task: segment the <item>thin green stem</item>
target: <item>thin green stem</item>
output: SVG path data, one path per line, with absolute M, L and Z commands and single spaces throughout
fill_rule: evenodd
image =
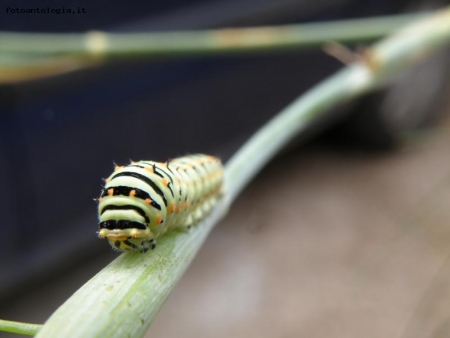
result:
M 228 53 L 264 51 L 278 51 L 288 49 L 310 48 L 321 46 L 327 41 L 346 43 L 369 41 L 389 34 L 405 24 L 423 17 L 424 13 L 347 20 L 304 24 L 250 28 L 233 28 L 212 30 L 139 33 L 120 33 L 90 32 L 83 34 L 36 34 L 5 32 L 0 33 L 0 52 L 7 53 L 25 53 L 29 54 L 54 55 L 67 54 L 122 57 L 136 55 L 172 55 Z
M 234 53 L 295 50 L 321 46 L 328 41 L 347 43 L 369 41 L 383 36 L 392 32 L 406 23 L 422 17 L 424 13 L 359 19 L 271 27 L 241 28 L 196 31 L 116 34 L 101 32 L 90 32 L 82 34 L 53 34 L 0 32 L 0 83 L 16 83 L 63 73 L 100 64 L 107 58 L 125 58 L 136 57 L 229 54 Z
M 36 335 L 39 330 L 42 326 L 43 325 L 18 322 L 13 321 L 3 320 L 0 319 L 0 331 L 8 332 L 18 334 L 32 336 Z

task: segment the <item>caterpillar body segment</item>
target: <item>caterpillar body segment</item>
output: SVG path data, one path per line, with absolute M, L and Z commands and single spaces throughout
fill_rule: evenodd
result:
M 145 253 L 150 248 L 154 249 L 156 245 L 156 240 L 167 232 L 177 229 L 187 229 L 196 224 L 210 212 L 221 195 L 223 176 L 223 168 L 219 159 L 212 156 L 197 154 L 178 158 L 162 163 L 151 161 L 145 161 L 133 162 L 126 166 L 116 168 L 107 180 L 98 200 L 99 226 L 98 236 L 102 238 L 106 238 L 114 249 L 122 251 L 137 250 Z

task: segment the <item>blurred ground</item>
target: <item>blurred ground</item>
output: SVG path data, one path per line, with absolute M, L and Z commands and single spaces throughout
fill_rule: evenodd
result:
M 392 337 L 401 338 L 450 337 L 450 331 L 450 119 L 426 135 L 413 137 L 398 151 L 387 153 L 369 153 L 316 143 L 286 155 L 268 167 L 237 201 L 227 218 L 214 230 L 194 262 L 166 303 L 146 337 L 336 337 Z M 112 257 L 113 253 L 94 259 L 45 287 L 1 309 L 1 318 L 42 323 L 57 306 Z

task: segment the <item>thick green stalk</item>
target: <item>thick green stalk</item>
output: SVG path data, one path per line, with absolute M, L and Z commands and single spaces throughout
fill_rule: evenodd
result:
M 215 208 L 211 216 L 200 225 L 188 233 L 178 232 L 172 232 L 166 235 L 159 241 L 157 250 L 148 254 L 134 253 L 128 253 L 122 254 L 77 291 L 74 295 L 59 308 L 42 328 L 37 337 L 138 337 L 143 336 L 171 291 L 190 263 L 213 227 L 224 216 L 226 203 L 222 203 L 219 208 Z
M 259 50 L 268 50 L 279 51 L 285 49 L 320 47 L 326 41 L 348 43 L 372 40 L 393 32 L 407 23 L 412 22 L 423 16 L 423 14 L 405 14 L 401 15 L 305 24 L 248 28 L 235 28 L 212 30 L 144 33 L 119 33 L 91 32 L 80 34 L 68 34 L 22 33 L 0 32 L 0 53 L 19 53 L 49 55 L 69 54 L 74 55 L 115 56 L 148 55 L 173 55 L 225 53 L 245 52 L 253 52 Z

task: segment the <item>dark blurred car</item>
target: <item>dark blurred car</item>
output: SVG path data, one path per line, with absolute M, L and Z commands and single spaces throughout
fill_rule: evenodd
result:
M 0 298 L 4 299 L 24 290 L 24 286 L 38 285 L 54 272 L 69 268 L 75 262 L 100 252 L 110 250 L 109 246 L 96 238 L 96 204 L 91 200 L 99 194 L 102 178 L 110 174 L 115 160 L 118 164 L 141 159 L 164 159 L 194 152 L 211 153 L 226 159 L 260 126 L 300 94 L 342 66 L 339 62 L 319 51 L 217 57 L 197 57 L 144 60 L 129 62 L 112 62 L 102 68 L 85 70 L 57 77 L 15 85 L 5 85 L 0 88 L 0 176 L 3 243 L 0 247 Z M 422 8 L 423 4 L 417 1 L 358 1 L 354 0 L 322 1 L 289 0 L 179 1 L 149 1 L 131 0 L 120 4 L 103 1 L 77 1 L 72 4 L 86 9 L 86 14 L 74 16 L 14 15 L 0 14 L 0 29 L 15 31 L 77 32 L 91 30 L 122 31 L 152 31 L 277 24 L 340 19 L 393 14 Z M 448 72 L 448 54 L 442 53 L 436 59 L 413 71 L 399 84 L 332 112 L 310 131 L 314 133 L 335 124 L 337 135 L 353 135 L 353 141 L 376 147 L 385 147 L 393 144 L 400 133 L 418 127 L 429 121 L 442 99 Z M 55 1 L 45 5 L 56 9 L 62 6 Z M 399 100 L 409 105 L 398 105 Z

